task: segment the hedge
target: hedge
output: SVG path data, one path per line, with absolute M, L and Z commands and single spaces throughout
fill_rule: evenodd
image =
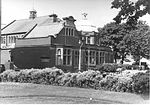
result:
M 55 85 L 62 86 L 75 87 L 86 88 L 101 89 L 113 91 L 122 92 L 129 92 L 141 94 L 144 94 L 149 92 L 149 72 L 140 71 L 126 70 L 118 73 L 118 72 L 105 73 L 105 77 L 104 74 L 102 72 L 98 71 L 90 70 L 78 73 L 65 73 L 60 69 L 53 67 L 55 68 L 37 69 L 29 69 L 18 71 L 11 70 L 7 70 L 0 74 L 0 80 L 3 82 L 11 82 L 30 83 L 40 84 Z

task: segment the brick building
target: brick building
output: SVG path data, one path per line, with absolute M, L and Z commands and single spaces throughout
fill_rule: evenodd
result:
M 29 19 L 17 20 L 14 21 L 2 29 L 2 45 L 1 43 L 2 51 L 2 58 L 6 51 L 9 57 L 10 55 L 9 59 L 14 62 L 15 66 L 22 69 L 29 68 L 40 68 L 51 67 L 55 66 L 62 69 L 67 72 L 70 71 L 70 72 L 74 72 L 78 69 L 79 65 L 79 61 L 80 62 L 82 70 L 86 70 L 88 68 L 95 67 L 98 65 L 105 63 L 112 63 L 113 61 L 113 54 L 111 48 L 104 46 L 101 45 L 99 40 L 97 36 L 98 36 L 98 32 L 91 30 L 88 31 L 84 30 L 80 30 L 76 28 L 75 21 L 74 17 L 70 16 L 69 17 L 65 17 L 62 19 L 58 18 L 56 14 L 54 14 L 46 16 L 37 17 L 36 13 L 38 13 L 34 10 L 30 11 L 30 15 Z M 79 56 L 81 53 L 81 61 L 79 60 Z

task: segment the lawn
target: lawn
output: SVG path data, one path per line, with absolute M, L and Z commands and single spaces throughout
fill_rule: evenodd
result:
M 98 90 L 90 89 L 79 88 L 73 87 L 65 87 L 57 86 L 45 85 L 26 83 L 15 83 L 7 82 L 5 83 L 1 82 L 0 85 L 0 103 L 3 104 L 46 104 L 69 104 L 119 104 L 126 103 L 124 104 L 133 103 L 142 103 L 146 102 L 141 96 L 129 93 L 114 92 Z

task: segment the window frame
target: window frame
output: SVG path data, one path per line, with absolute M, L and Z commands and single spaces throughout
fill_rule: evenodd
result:
M 63 65 L 70 66 L 72 66 L 72 49 L 68 48 L 64 48 L 63 51 Z M 67 52 L 71 51 L 70 52 L 70 53 Z M 65 52 L 66 49 L 66 54 Z M 71 61 L 68 61 L 69 60 Z
M 105 52 L 103 51 L 99 51 L 99 64 L 101 64 L 105 63 Z
M 62 56 L 63 58 L 62 50 L 63 52 L 62 48 L 57 48 L 56 51 L 56 65 L 62 65 L 63 63 L 63 59 Z M 58 56 L 60 58 L 58 63 Z M 58 53 L 58 50 L 60 50 L 60 53 Z
M 77 66 L 79 65 L 79 50 L 74 50 L 74 65 Z
M 91 66 L 96 65 L 96 51 L 94 50 L 90 50 L 89 53 L 89 65 L 93 65 Z

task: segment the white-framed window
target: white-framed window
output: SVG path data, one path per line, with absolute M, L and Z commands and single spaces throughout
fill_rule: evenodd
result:
M 62 51 L 64 51 L 60 48 L 56 49 L 56 65 L 62 65 L 63 59 L 62 61 L 63 56 L 62 53 L 63 55 Z
M 77 66 L 79 65 L 79 50 L 74 50 L 74 65 Z
M 63 65 L 66 65 L 71 66 L 72 64 L 72 50 L 70 49 L 64 49 L 63 52 Z
M 99 59 L 100 57 L 99 62 L 101 64 L 103 64 L 105 61 L 105 52 L 100 51 L 99 54 Z

